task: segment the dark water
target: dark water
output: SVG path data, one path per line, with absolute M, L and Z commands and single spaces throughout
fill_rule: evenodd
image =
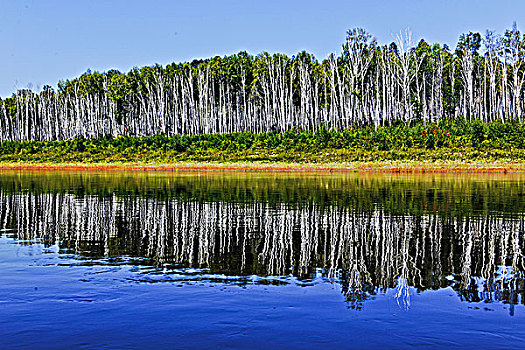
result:
M 338 174 L 144 173 L 0 172 L 0 349 L 145 348 L 523 348 L 525 339 L 525 178 L 513 176 Z

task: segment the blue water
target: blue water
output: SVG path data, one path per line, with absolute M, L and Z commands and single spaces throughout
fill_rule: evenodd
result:
M 403 221 L 382 208 L 376 229 L 369 217 L 351 206 L 322 210 L 313 203 L 300 207 L 277 201 L 262 207 L 211 199 L 196 204 L 195 199 L 156 199 L 150 195 L 134 196 L 105 193 L 74 195 L 52 190 L 53 185 L 45 190 L 5 191 L 0 200 L 0 218 L 3 224 L 0 241 L 0 348 L 5 349 L 240 348 L 514 348 L 521 348 L 525 339 L 525 309 L 523 302 L 522 258 L 524 239 L 519 212 L 506 219 L 503 212 L 487 212 L 483 219 L 448 217 L 406 211 Z M 384 240 L 396 243 L 391 255 L 385 250 L 383 259 L 359 253 L 369 241 L 376 252 Z M 443 227 L 424 235 L 422 228 Z M 378 234 L 385 221 L 392 227 Z M 440 257 L 433 265 L 428 262 L 429 256 Z M 460 229 L 469 225 L 474 228 L 467 234 Z M 392 182 L 382 181 L 377 186 L 390 187 Z M 450 248 L 467 252 L 455 256 Z M 355 262 L 348 257 L 354 246 L 354 252 Z M 457 262 L 447 266 L 449 256 Z M 151 226 L 140 226 L 151 218 Z M 382 281 L 378 276 L 382 270 L 386 277 Z M 219 210 L 216 216 L 208 215 L 212 210 Z M 225 191 L 240 190 L 228 186 Z M 407 222 L 410 226 L 398 231 Z

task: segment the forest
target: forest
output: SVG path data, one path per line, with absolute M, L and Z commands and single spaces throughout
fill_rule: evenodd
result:
M 470 32 L 461 35 L 454 50 L 446 45 L 431 44 L 422 39 L 416 44 L 408 30 L 397 35 L 392 44 L 380 45 L 365 29 L 357 28 L 348 31 L 340 53 L 330 55 L 321 61 L 304 51 L 292 56 L 264 52 L 255 56 L 242 52 L 228 56 L 137 68 L 125 73 L 114 70 L 100 73 L 88 71 L 75 79 L 60 81 L 56 89 L 46 85 L 40 92 L 23 89 L 0 101 L 0 147 L 3 160 L 14 160 L 16 156 L 36 152 L 43 147 L 60 147 L 59 154 L 116 144 L 117 153 L 138 152 L 137 147 L 171 150 L 176 154 L 183 152 L 235 151 L 280 149 L 289 152 L 301 150 L 315 152 L 325 149 L 357 149 L 369 151 L 452 148 L 522 150 L 525 146 L 524 124 L 525 38 L 515 25 L 501 35 L 491 31 L 484 33 Z

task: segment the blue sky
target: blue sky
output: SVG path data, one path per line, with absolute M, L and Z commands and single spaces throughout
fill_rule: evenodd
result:
M 1 0 L 0 5 L 0 96 L 7 97 L 18 88 L 32 87 L 36 89 L 46 84 L 55 86 L 59 80 L 75 77 L 88 69 L 102 71 L 114 68 L 125 72 L 132 67 L 230 54 L 243 50 L 256 54 L 265 51 L 293 54 L 304 49 L 323 59 L 331 52 L 339 52 L 347 29 L 355 27 L 364 27 L 382 43 L 389 43 L 400 30 L 410 28 L 416 42 L 422 37 L 432 43 L 448 43 L 453 49 L 459 35 L 464 32 L 491 29 L 501 33 L 512 26 L 513 20 L 525 27 L 525 0 L 474 1 L 448 0 L 435 1 L 417 0 L 303 1 L 268 0 L 220 1 L 153 0 L 147 1 L 122 0 L 102 1 L 66 0 Z

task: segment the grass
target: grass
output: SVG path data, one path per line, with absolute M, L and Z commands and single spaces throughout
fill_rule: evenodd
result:
M 292 129 L 283 133 L 273 132 L 256 134 L 249 132 L 221 134 L 138 137 L 131 136 L 114 138 L 106 136 L 90 139 L 77 139 L 65 141 L 24 141 L 20 142 L 8 141 L 0 143 L 0 162 L 5 165 L 20 163 L 27 164 L 165 164 L 194 163 L 198 162 L 250 164 L 282 163 L 313 166 L 330 164 L 334 166 L 346 164 L 376 166 L 392 165 L 408 163 L 427 167 L 432 164 L 470 164 L 474 166 L 481 164 L 525 164 L 525 123 L 482 123 L 478 121 L 471 122 L 461 119 L 434 124 L 402 124 L 376 128 L 367 127 L 336 131 L 322 127 L 314 132 Z

